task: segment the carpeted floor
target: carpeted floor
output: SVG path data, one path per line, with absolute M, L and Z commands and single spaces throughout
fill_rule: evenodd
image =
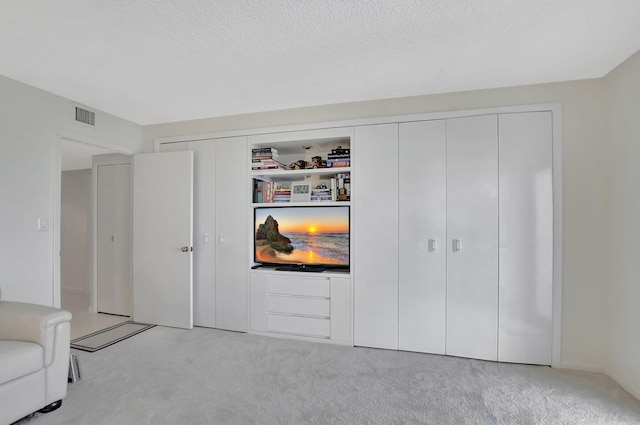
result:
M 69 386 L 68 394 L 61 408 L 49 414 L 36 414 L 27 425 L 80 424 L 103 425 L 164 424 L 471 424 L 640 424 L 640 403 L 609 378 L 603 375 L 533 366 L 503 364 L 441 356 L 300 342 L 199 328 L 189 331 L 160 327 L 156 327 L 96 353 L 79 352 L 83 380 Z

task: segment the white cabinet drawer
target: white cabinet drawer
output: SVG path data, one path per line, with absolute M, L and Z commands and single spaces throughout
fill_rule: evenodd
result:
M 330 319 L 302 317 L 274 314 L 268 314 L 267 323 L 268 331 L 270 332 L 295 335 L 313 337 L 326 338 L 330 337 Z
M 327 299 L 303 298 L 293 297 L 289 296 L 269 295 L 267 301 L 267 311 L 271 313 L 279 313 L 303 315 L 307 316 L 330 317 L 330 301 Z
M 326 278 L 302 278 L 295 276 L 281 276 L 269 275 L 267 283 L 267 290 L 268 294 L 279 294 L 322 297 L 330 298 L 330 280 Z

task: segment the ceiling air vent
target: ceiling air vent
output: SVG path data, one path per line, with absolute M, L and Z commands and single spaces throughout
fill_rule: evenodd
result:
M 93 126 L 95 126 L 95 112 L 94 112 L 80 108 L 81 107 L 76 107 L 75 110 L 75 119 L 78 123 L 79 122 Z

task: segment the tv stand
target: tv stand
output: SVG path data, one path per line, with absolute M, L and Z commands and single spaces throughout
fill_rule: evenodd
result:
M 308 272 L 319 273 L 327 270 L 326 267 L 309 265 L 294 264 L 292 265 L 286 265 L 275 268 L 276 271 L 287 271 Z
M 312 341 L 318 341 L 346 345 L 353 345 L 352 330 L 352 282 L 349 274 L 336 272 L 330 269 L 324 273 L 293 273 L 269 268 L 249 271 L 250 289 L 249 306 L 250 318 L 249 332 L 269 336 L 275 336 Z M 285 264 L 284 266 L 301 266 L 298 264 Z M 306 266 L 307 272 L 314 267 Z

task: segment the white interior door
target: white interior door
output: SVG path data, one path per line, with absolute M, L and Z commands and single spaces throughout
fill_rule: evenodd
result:
M 131 316 L 132 300 L 131 269 L 131 206 L 130 202 L 131 192 L 130 164 L 112 164 L 97 167 L 97 286 L 98 312 Z
M 446 354 L 488 360 L 497 360 L 498 297 L 498 150 L 497 117 L 492 115 L 447 120 L 447 299 L 446 322 Z
M 357 151 L 357 161 L 358 175 L 352 192 L 355 200 L 354 241 L 355 259 L 354 263 L 355 277 L 354 345 L 397 350 L 398 346 L 398 243 L 398 124 L 379 125 L 359 126 L 355 128 L 355 147 Z
M 247 151 L 246 137 L 236 137 L 216 140 L 216 182 L 215 199 L 216 209 L 215 220 L 216 238 L 215 297 L 216 328 L 243 332 L 247 331 L 247 287 L 246 276 L 247 252 L 246 248 L 247 234 L 246 214 L 247 210 L 246 184 L 247 169 L 245 168 Z
M 401 123 L 399 129 L 399 214 L 399 349 L 440 354 L 445 353 L 446 256 L 446 120 Z
M 136 154 L 133 163 L 133 276 L 134 298 L 133 319 L 139 322 L 191 329 L 193 325 L 192 244 L 193 186 L 193 151 Z
M 115 191 L 113 182 L 114 178 L 114 168 L 110 165 L 106 165 L 97 167 L 97 260 L 96 268 L 97 270 L 97 311 L 103 313 L 113 313 L 114 306 L 113 299 L 113 258 L 114 218 L 113 211 L 114 207 Z
M 552 154 L 553 144 L 551 111 L 499 115 L 500 130 L 500 215 L 499 318 L 499 342 L 498 361 L 511 362 L 550 365 L 552 360 L 553 318 L 553 207 Z

